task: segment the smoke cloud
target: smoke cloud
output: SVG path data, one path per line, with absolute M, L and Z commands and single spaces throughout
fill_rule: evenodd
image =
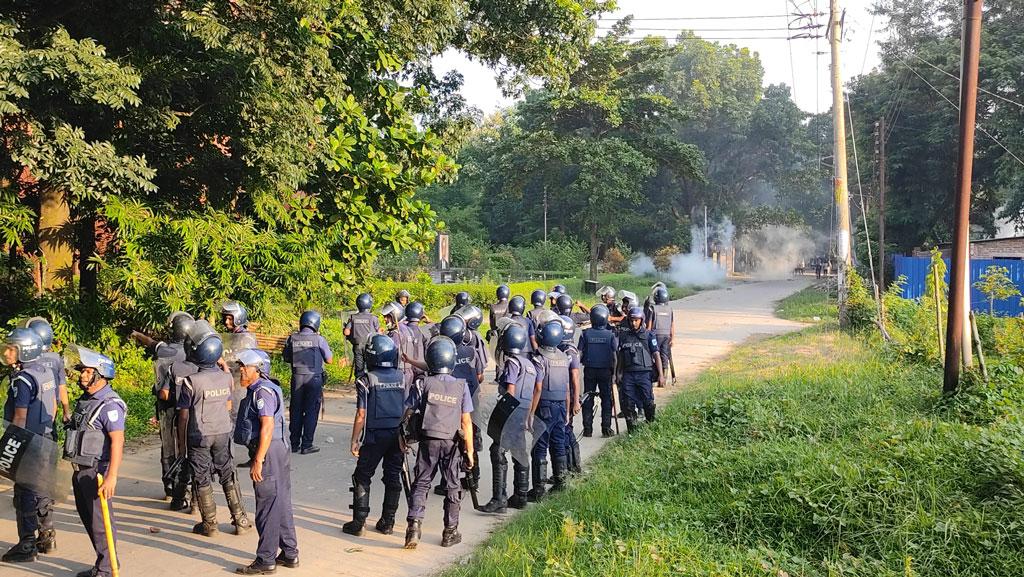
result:
M 815 254 L 816 243 L 807 232 L 784 226 L 770 225 L 745 235 L 737 242 L 737 251 L 743 253 L 748 262 L 751 274 L 757 278 L 766 280 L 787 278 L 791 275 L 794 268 Z
M 655 274 L 657 272 L 652 259 L 641 251 L 633 255 L 629 267 L 630 274 L 637 276 L 642 276 Z
M 675 285 L 694 285 L 707 286 L 720 284 L 726 278 L 726 271 L 718 266 L 712 260 L 705 260 L 701 254 L 691 253 L 685 254 L 676 254 L 671 259 L 671 266 L 666 275 Z

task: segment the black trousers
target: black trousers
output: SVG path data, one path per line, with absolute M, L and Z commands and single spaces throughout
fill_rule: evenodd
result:
M 235 468 L 231 452 L 231 434 L 226 434 L 203 437 L 196 443 L 190 443 L 189 452 L 189 459 L 196 487 L 204 487 L 212 484 L 213 475 L 217 474 L 222 485 L 228 485 L 235 482 Z
M 612 384 L 613 376 L 611 367 L 604 368 L 600 367 L 584 367 L 583 377 L 584 393 L 590 393 L 582 405 L 583 421 L 584 429 L 592 429 L 595 408 L 594 395 L 600 396 L 601 417 L 601 427 L 605 429 L 610 428 L 613 416 L 612 411 Z
M 89 536 L 97 556 L 94 566 L 99 577 L 107 577 L 111 575 L 111 560 L 103 524 L 102 510 L 98 496 L 98 474 L 106 473 L 108 463 L 100 463 L 98 468 L 82 468 L 74 473 L 72 480 L 73 492 L 77 511 L 84 528 Z M 115 548 L 117 537 L 113 501 L 108 501 L 108 507 L 112 532 L 114 536 Z

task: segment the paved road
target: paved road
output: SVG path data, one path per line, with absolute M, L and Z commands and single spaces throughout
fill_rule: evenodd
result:
M 350 477 L 355 464 L 347 449 L 354 406 L 353 397 L 328 398 L 327 418 L 318 429 L 316 442 L 324 449 L 320 454 L 305 456 L 293 455 L 293 495 L 302 567 L 294 570 L 279 568 L 278 572 L 298 576 L 330 575 L 379 577 L 429 575 L 466 554 L 502 522 L 504 516 L 487 516 L 464 506 L 460 528 L 464 537 L 463 544 L 446 550 L 438 546 L 441 529 L 441 497 L 430 495 L 421 544 L 417 551 L 403 551 L 404 509 L 400 509 L 394 536 L 378 535 L 373 529 L 383 492 L 380 484 L 373 485 L 371 514 L 365 536 L 356 538 L 342 534 L 339 526 L 350 518 Z M 207 539 L 190 533 L 194 519 L 183 513 L 169 512 L 165 501 L 153 497 L 162 495 L 158 465 L 159 448 L 150 440 L 132 448 L 124 463 L 116 502 L 122 575 L 151 577 L 225 574 L 253 559 L 257 540 L 255 532 L 240 537 L 226 533 Z M 809 284 L 806 279 L 754 282 L 735 281 L 720 290 L 707 291 L 673 303 L 677 311 L 677 333 L 673 349 L 678 379 L 677 386 L 656 390 L 662 402 L 714 361 L 755 335 L 778 334 L 804 326 L 773 317 L 774 303 Z M 0 572 L 6 577 L 71 575 L 90 566 L 95 556 L 70 502 L 55 510 L 59 549 L 35 563 L 24 565 L 0 565 Z M 0 547 L 6 550 L 16 538 L 10 486 L 0 488 Z M 490 499 L 489 461 L 484 450 L 481 500 Z M 254 501 L 246 469 L 238 469 L 251 516 Z M 230 531 L 230 519 L 222 495 L 218 495 L 220 530 Z M 606 440 L 594 438 L 581 440 L 584 457 L 594 454 Z

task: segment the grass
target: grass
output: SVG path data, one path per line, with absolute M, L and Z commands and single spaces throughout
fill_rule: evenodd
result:
M 962 421 L 938 402 L 942 374 L 923 365 L 899 363 L 854 337 L 816 327 L 798 334 L 763 341 L 741 348 L 675 397 L 660 413 L 658 422 L 632 437 L 617 439 L 601 452 L 584 479 L 573 482 L 569 490 L 525 512 L 491 537 L 468 561 L 445 572 L 446 577 L 531 575 L 638 577 L 680 575 L 735 576 L 1003 576 L 1024 574 L 1024 522 L 1019 518 L 1024 490 L 1021 429 L 1013 410 L 980 426 Z
M 804 289 L 784 299 L 777 304 L 776 315 L 784 319 L 802 322 L 821 322 L 825 320 L 837 318 L 838 312 L 836 301 L 826 293 L 822 286 L 816 285 Z

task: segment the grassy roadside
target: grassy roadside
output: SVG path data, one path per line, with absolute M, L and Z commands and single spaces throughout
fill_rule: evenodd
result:
M 530 575 L 617 576 L 722 575 L 737 576 L 872 576 L 1020 575 L 1024 570 L 1024 527 L 1019 518 L 1024 489 L 1024 466 L 1020 462 L 1021 430 L 1016 418 L 999 418 L 980 425 L 965 423 L 936 403 L 941 374 L 926 366 L 896 362 L 857 338 L 816 327 L 801 333 L 764 341 L 741 348 L 676 397 L 661 414 L 659 422 L 631 438 L 619 438 L 601 453 L 584 479 L 574 482 L 570 490 L 529 510 L 496 533 L 469 561 L 444 573 L 447 577 Z
M 784 299 L 777 304 L 775 314 L 781 318 L 801 322 L 819 322 L 836 319 L 838 314 L 837 304 L 826 292 L 823 285 L 815 285 L 804 289 Z

